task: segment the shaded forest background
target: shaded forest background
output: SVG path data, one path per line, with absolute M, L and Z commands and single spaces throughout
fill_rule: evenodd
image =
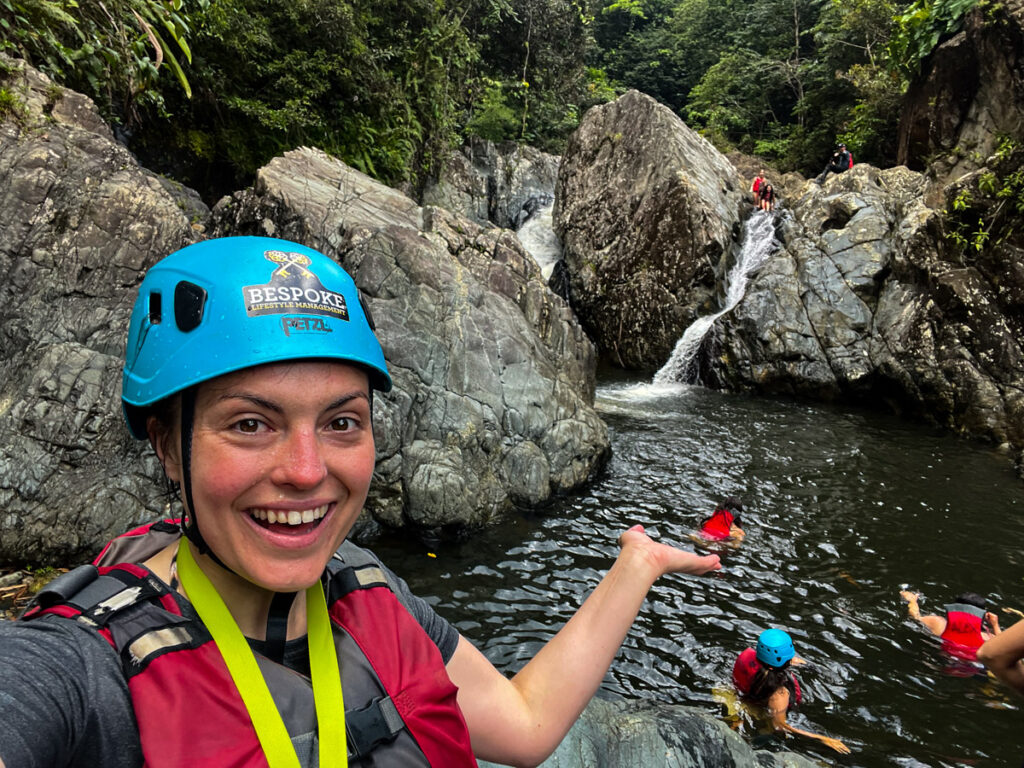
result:
M 857 160 L 885 166 L 894 164 L 900 100 L 921 62 L 979 0 L 612 0 L 378 0 L 374 3 L 319 0 L 0 0 L 0 50 L 22 57 L 63 85 L 92 96 L 121 139 L 145 165 L 195 188 L 211 203 L 224 193 L 251 183 L 253 172 L 277 154 L 300 145 L 316 145 L 377 179 L 415 195 L 469 133 L 495 141 L 515 140 L 558 154 L 585 110 L 634 87 L 660 100 L 722 149 L 757 154 L 780 170 L 817 174 L 839 139 L 851 146 Z M 0 114 L 18 111 L 18 97 L 0 84 Z

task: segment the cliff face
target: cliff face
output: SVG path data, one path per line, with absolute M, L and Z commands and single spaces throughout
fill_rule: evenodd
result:
M 989 250 L 983 259 L 957 250 L 946 240 L 942 215 L 921 202 L 926 178 L 902 167 L 882 171 L 858 165 L 851 171 L 829 180 L 823 188 L 809 182 L 780 233 L 781 245 L 774 258 L 753 278 L 744 301 L 720 321 L 715 331 L 716 354 L 709 355 L 709 374 L 719 385 L 756 391 L 884 404 L 896 411 L 933 420 L 962 433 L 1024 447 L 1024 316 L 1020 313 L 1020 254 L 1012 249 Z
M 983 166 L 1004 137 L 1024 141 L 1024 0 L 1008 0 L 1001 3 L 982 4 L 970 12 L 961 31 L 938 47 L 924 63 L 922 71 L 907 93 L 899 127 L 898 162 L 916 170 L 929 169 L 940 186 Z

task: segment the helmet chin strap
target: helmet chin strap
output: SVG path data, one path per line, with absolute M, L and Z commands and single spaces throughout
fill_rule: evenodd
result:
M 221 568 L 241 578 L 245 578 L 224 563 L 210 547 L 201 533 L 193 499 L 191 477 L 191 454 L 197 387 L 192 385 L 183 391 L 181 397 L 181 428 L 182 488 L 184 492 L 185 507 L 180 524 L 183 535 L 195 545 L 200 555 L 206 555 Z M 264 655 L 279 664 L 283 664 L 289 612 L 297 592 L 275 592 L 271 602 L 267 620 Z

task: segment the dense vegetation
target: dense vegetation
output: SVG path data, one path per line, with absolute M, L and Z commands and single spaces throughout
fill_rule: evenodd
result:
M 584 110 L 632 87 L 650 93 L 720 145 L 762 155 L 782 168 L 817 172 L 836 139 L 845 139 L 860 160 L 892 163 L 899 98 L 919 63 L 977 0 L 708 0 L 381 0 L 371 3 L 337 0 L 0 0 L 0 49 L 24 57 L 60 83 L 91 94 L 121 136 L 147 163 L 201 190 L 209 198 L 250 182 L 253 171 L 274 155 L 300 144 L 316 145 L 388 183 L 415 190 L 443 164 L 447 150 L 471 132 L 493 140 L 513 139 L 558 152 Z

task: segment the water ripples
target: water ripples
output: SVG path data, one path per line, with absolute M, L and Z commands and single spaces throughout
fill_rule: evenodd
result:
M 768 625 L 791 631 L 799 654 L 811 663 L 798 672 L 808 699 L 794 722 L 838 736 L 855 749 L 842 765 L 893 766 L 1018 765 L 1018 705 L 1001 685 L 943 658 L 936 641 L 908 620 L 897 590 L 905 584 L 926 594 L 923 611 L 938 611 L 958 593 L 970 590 L 989 595 L 998 606 L 1024 607 L 1019 548 L 1024 491 L 1007 457 L 933 429 L 863 412 L 712 392 L 684 385 L 607 382 L 599 391 L 597 408 L 611 429 L 614 454 L 607 472 L 585 493 L 564 499 L 545 515 L 516 518 L 466 543 L 445 547 L 434 561 L 410 543 L 382 542 L 377 552 L 502 669 L 513 674 L 559 629 L 596 585 L 617 552 L 616 538 L 627 527 L 640 522 L 654 538 L 687 548 L 696 546 L 690 536 L 715 502 L 732 495 L 744 499 L 746 540 L 738 549 L 704 544 L 701 548 L 722 555 L 724 571 L 708 577 L 669 576 L 657 582 L 602 687 L 608 692 L 701 706 L 720 715 L 711 689 L 728 686 L 732 660 Z M 786 747 L 829 759 L 814 743 L 790 740 Z

